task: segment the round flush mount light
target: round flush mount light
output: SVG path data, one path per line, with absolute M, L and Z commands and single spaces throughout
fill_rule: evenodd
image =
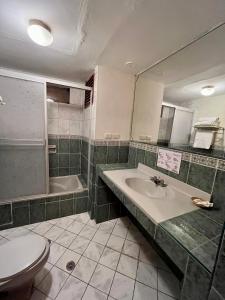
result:
M 205 96 L 209 96 L 213 94 L 215 91 L 215 87 L 213 86 L 204 86 L 206 87 L 202 87 L 201 92 L 201 94 Z
M 29 23 L 27 30 L 28 34 L 32 41 L 41 46 L 48 46 L 52 44 L 53 40 L 53 35 L 52 35 L 50 27 L 43 22 L 39 20 L 30 20 Z

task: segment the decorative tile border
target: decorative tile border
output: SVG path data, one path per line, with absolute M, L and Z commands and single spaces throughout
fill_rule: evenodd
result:
M 129 143 L 131 143 L 127 140 L 106 140 L 100 139 L 98 140 L 91 140 L 91 145 L 100 146 L 129 146 Z
M 209 157 L 203 155 L 188 153 L 190 152 L 185 152 L 177 150 L 172 150 L 176 152 L 182 153 L 182 160 L 209 167 L 213 168 L 217 168 L 217 167 L 222 170 L 225 170 L 225 160 Z M 131 141 L 129 145 L 134 148 L 143 150 L 155 153 L 159 152 L 158 151 L 159 146 L 152 145 Z M 160 149 L 165 147 L 161 147 L 160 145 Z M 165 149 L 169 149 L 167 148 L 165 148 Z
M 191 157 L 191 162 L 194 163 L 195 163 L 209 167 L 215 168 L 217 167 L 217 163 L 218 159 L 213 158 L 199 155 L 195 154 L 192 154 Z

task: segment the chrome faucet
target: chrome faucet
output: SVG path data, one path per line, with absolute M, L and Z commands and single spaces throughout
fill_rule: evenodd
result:
M 149 178 L 151 179 L 150 180 L 155 183 L 156 186 L 166 187 L 168 185 L 163 181 L 165 180 L 158 178 L 160 177 L 154 176 Z

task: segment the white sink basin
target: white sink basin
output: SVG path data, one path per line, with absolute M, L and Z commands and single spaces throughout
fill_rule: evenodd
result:
M 132 189 L 137 192 L 145 196 L 152 198 L 162 198 L 166 196 L 166 193 L 167 187 L 164 187 L 158 186 L 154 183 L 152 181 L 141 178 L 135 177 L 131 178 L 127 178 L 125 179 L 125 183 Z

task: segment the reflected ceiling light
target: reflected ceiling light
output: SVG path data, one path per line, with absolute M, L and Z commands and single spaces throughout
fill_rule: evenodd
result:
M 201 92 L 201 94 L 205 96 L 209 96 L 213 94 L 215 91 L 215 87 L 213 86 L 204 86 L 206 87 L 202 87 Z
M 41 46 L 48 46 L 52 44 L 53 40 L 53 36 L 51 32 L 51 30 L 46 24 L 39 20 L 30 20 L 29 23 L 27 30 L 28 34 L 32 41 Z

